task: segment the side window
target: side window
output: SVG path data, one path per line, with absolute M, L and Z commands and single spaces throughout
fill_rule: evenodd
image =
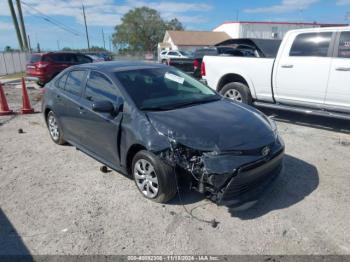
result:
M 180 55 L 176 52 L 169 52 L 168 55 L 174 56 L 178 56 Z
M 327 57 L 330 44 L 332 37 L 332 32 L 328 32 L 324 33 L 306 33 L 298 35 L 295 39 L 290 52 L 290 56 L 310 56 L 323 57 Z
M 71 63 L 73 63 L 77 62 L 76 55 L 74 54 L 65 54 L 64 57 L 64 62 Z
M 115 103 L 117 99 L 117 92 L 115 87 L 109 79 L 104 75 L 100 73 L 93 71 L 92 70 L 89 77 L 86 85 L 85 94 L 85 98 L 90 101 L 95 101 L 108 100 L 113 103 Z
M 78 71 L 71 71 L 66 81 L 65 90 L 66 91 L 70 93 L 78 96 L 81 94 L 82 88 L 82 84 L 84 81 L 86 73 L 85 71 L 80 71 L 76 70 Z
M 338 50 L 338 57 L 345 58 L 350 58 L 350 31 L 348 32 L 342 32 L 340 36 L 340 38 Z
M 56 86 L 59 88 L 64 89 L 68 75 L 68 73 L 65 73 L 64 75 L 59 78 L 56 82 Z
M 76 56 L 77 58 L 77 62 L 80 63 L 91 63 L 92 61 L 92 59 L 84 55 L 77 54 Z
M 49 55 L 48 55 L 52 61 L 57 62 L 63 62 L 64 60 L 63 54 L 51 54 Z

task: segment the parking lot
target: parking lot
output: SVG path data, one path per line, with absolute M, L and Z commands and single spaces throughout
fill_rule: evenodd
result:
M 217 205 L 205 199 L 199 194 L 182 189 L 181 197 L 165 205 L 145 200 L 137 190 L 132 180 L 113 171 L 106 173 L 99 172 L 101 164 L 70 146 L 57 146 L 51 141 L 41 114 L 21 115 L 0 118 L 0 226 L 0 254 L 150 254 L 288 254 L 350 254 L 350 213 L 349 209 L 350 203 L 350 126 L 350 122 L 272 111 L 264 111 L 269 115 L 275 115 L 280 133 L 286 144 L 285 171 L 265 193 L 254 207 L 242 211 L 232 210 L 228 207 Z M 5 87 L 10 106 L 15 109 L 20 97 L 20 89 Z M 39 96 L 41 90 L 30 90 L 31 101 L 36 110 L 40 110 Z M 217 220 L 216 226 L 200 220 Z M 19 128 L 25 132 L 19 133 Z

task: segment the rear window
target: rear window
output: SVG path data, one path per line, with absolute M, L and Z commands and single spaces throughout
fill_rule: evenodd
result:
M 54 54 L 50 54 L 49 56 L 51 60 L 57 63 L 75 63 L 77 62 L 75 54 L 61 53 L 52 53 Z
M 342 32 L 340 38 L 338 50 L 338 57 L 345 58 L 350 58 L 350 32 Z
M 43 57 L 39 54 L 34 54 L 32 55 L 31 56 L 29 62 L 32 63 L 40 62 L 41 61 L 41 57 Z
M 328 32 L 324 33 L 306 33 L 298 35 L 295 39 L 290 52 L 290 56 L 305 56 L 326 57 L 328 54 L 328 52 L 332 37 L 332 32 Z
M 208 56 L 214 56 L 218 54 L 218 51 L 215 49 L 201 49 L 203 50 L 199 50 L 195 51 L 195 55 L 193 55 L 197 58 L 202 58 L 207 55 Z

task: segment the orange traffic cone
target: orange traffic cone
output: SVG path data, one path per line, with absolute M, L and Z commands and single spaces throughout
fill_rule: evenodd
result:
M 7 115 L 9 115 L 13 113 L 13 111 L 9 109 L 9 108 L 4 91 L 1 82 L 0 84 L 0 116 Z
M 24 77 L 22 77 L 22 101 L 23 105 L 21 110 L 22 114 L 27 114 L 34 113 L 34 109 L 31 106 L 25 82 Z

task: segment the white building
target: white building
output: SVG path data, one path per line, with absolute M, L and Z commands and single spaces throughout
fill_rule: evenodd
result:
M 232 38 L 251 38 L 274 39 L 282 39 L 286 33 L 290 30 L 296 29 L 311 28 L 323 27 L 338 26 L 347 26 L 347 24 L 330 24 L 308 23 L 279 22 L 269 22 L 247 21 L 236 21 L 232 22 L 226 22 L 220 25 L 213 30 L 215 32 L 224 32 L 228 34 Z

